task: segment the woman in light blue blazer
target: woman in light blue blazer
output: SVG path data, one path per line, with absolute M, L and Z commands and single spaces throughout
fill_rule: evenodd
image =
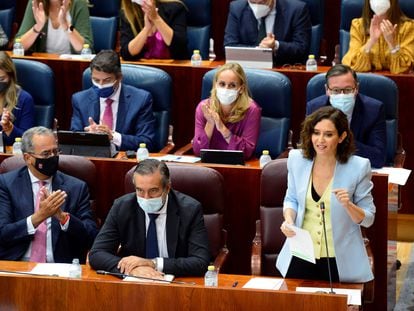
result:
M 288 226 L 294 226 L 308 230 L 311 235 L 315 252 L 316 265 L 290 255 L 289 245 L 286 241 L 277 259 L 276 266 L 284 277 L 295 278 L 329 280 L 327 264 L 329 259 L 333 281 L 350 282 L 366 282 L 374 278 L 370 266 L 361 232 L 361 226 L 368 227 L 374 223 L 375 209 L 371 192 L 373 185 L 371 181 L 371 169 L 369 160 L 352 154 L 355 150 L 352 133 L 349 128 L 347 117 L 341 111 L 330 106 L 326 106 L 319 109 L 307 117 L 303 123 L 301 133 L 302 149 L 290 151 L 288 162 L 288 187 L 284 201 L 284 221 L 280 229 L 288 238 L 296 234 Z M 326 235 L 328 246 L 326 251 L 321 208 L 323 201 L 325 207 Z

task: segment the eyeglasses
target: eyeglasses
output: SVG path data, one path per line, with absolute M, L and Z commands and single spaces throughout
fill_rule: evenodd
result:
M 305 70 L 305 65 L 304 65 L 300 63 L 296 63 L 294 64 L 286 64 L 282 65 L 282 68 L 285 69 L 290 69 L 301 70 Z
M 342 93 L 345 94 L 350 94 L 355 92 L 356 88 L 356 87 L 338 88 L 331 88 L 327 87 L 331 94 L 336 95 L 338 95 Z
M 217 86 L 221 88 L 236 89 L 239 87 L 237 83 L 232 82 L 227 84 L 223 81 L 218 81 L 216 84 Z
M 38 154 L 31 152 L 27 152 L 31 155 L 40 158 L 45 159 L 49 158 L 53 156 L 57 156 L 61 154 L 61 150 L 57 148 L 56 149 L 48 150 L 44 151 L 39 154 Z

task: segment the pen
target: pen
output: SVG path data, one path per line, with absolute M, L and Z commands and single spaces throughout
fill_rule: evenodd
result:
M 232 286 L 233 287 L 237 287 L 238 283 L 238 281 L 235 281 Z

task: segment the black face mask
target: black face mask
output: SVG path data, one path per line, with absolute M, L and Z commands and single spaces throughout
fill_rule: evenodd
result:
M 34 166 L 38 172 L 44 175 L 49 177 L 54 175 L 58 169 L 58 166 L 59 156 L 51 156 L 53 157 L 45 158 L 35 158 L 35 162 Z
M 2 93 L 8 88 L 9 84 L 9 82 L 0 82 L 0 93 Z

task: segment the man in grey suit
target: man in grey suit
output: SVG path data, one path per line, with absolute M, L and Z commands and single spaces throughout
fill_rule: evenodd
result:
M 210 259 L 207 231 L 204 224 L 201 204 L 193 198 L 171 189 L 169 171 L 165 163 L 154 159 L 148 159 L 138 163 L 133 175 L 133 182 L 136 189 L 136 193 L 127 194 L 116 200 L 111 209 L 102 228 L 93 245 L 89 255 L 90 264 L 94 269 L 154 278 L 161 278 L 163 273 L 173 274 L 177 276 L 190 275 L 202 275 L 207 269 Z

